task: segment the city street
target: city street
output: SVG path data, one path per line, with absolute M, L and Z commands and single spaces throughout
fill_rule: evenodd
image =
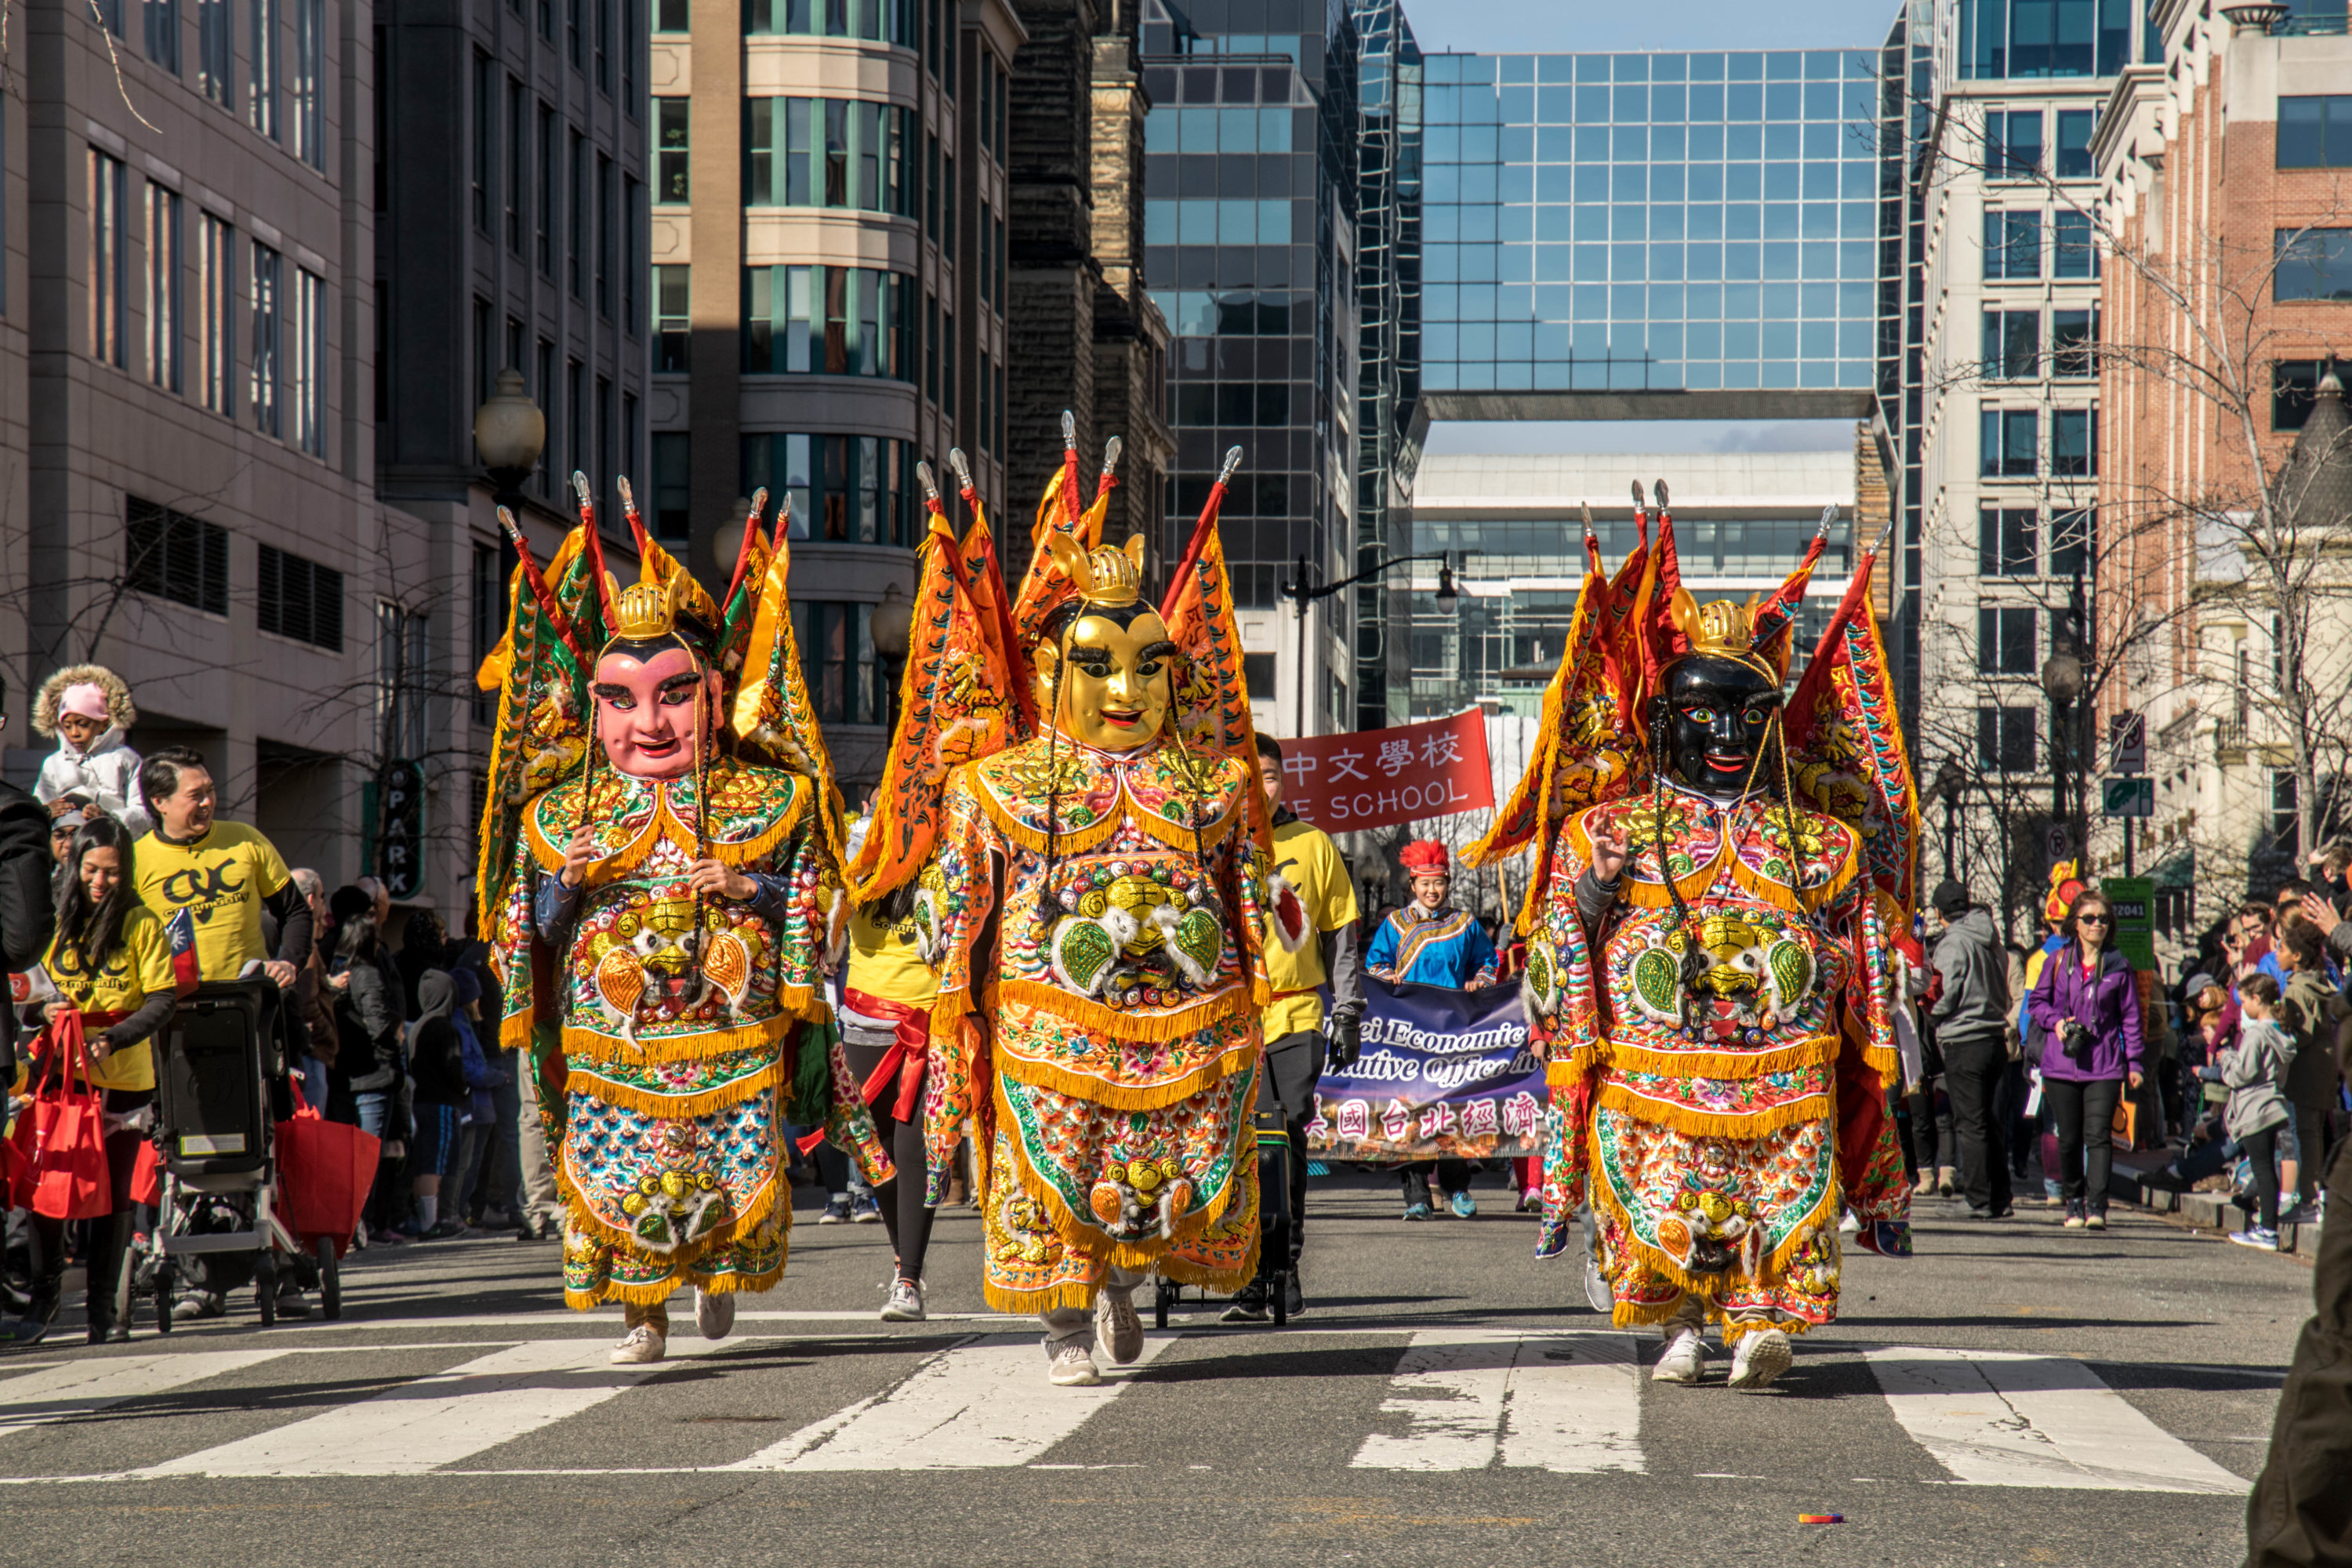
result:
M 53 1343 L 0 1361 L 0 1563 L 408 1563 L 659 1564 L 793 1560 L 814 1563 L 1482 1563 L 2228 1564 L 2241 1559 L 2245 1485 L 2260 1468 L 2277 1387 L 2311 1292 L 2308 1268 L 2128 1210 L 2106 1234 L 2064 1232 L 2038 1204 L 2003 1226 L 1969 1225 L 1950 1202 L 1921 1205 L 1916 1259 L 1849 1256 L 1843 1321 L 1802 1342 L 1794 1370 L 1761 1395 L 1724 1389 L 1719 1354 L 1698 1389 L 1651 1384 L 1656 1334 L 1618 1332 L 1586 1310 L 1574 1265 L 1534 1262 L 1532 1225 L 1491 1184 L 1478 1222 L 1400 1223 L 1392 1184 L 1346 1175 L 1316 1184 L 1306 1316 L 1287 1328 L 1228 1329 L 1189 1296 L 1137 1366 L 1088 1391 L 1049 1388 L 1032 1329 L 981 1310 L 975 1213 L 946 1211 L 930 1257 L 932 1321 L 895 1327 L 876 1321 L 889 1256 L 880 1226 L 820 1227 L 803 1190 L 791 1274 L 716 1346 L 694 1334 L 688 1297 L 662 1366 L 608 1367 L 620 1314 L 562 1311 L 555 1247 L 492 1237 L 354 1256 L 342 1321 L 256 1326 L 247 1293 L 226 1320 L 100 1352 L 80 1345 L 79 1296 Z M 1843 1524 L 1799 1524 L 1799 1513 L 1843 1513 Z

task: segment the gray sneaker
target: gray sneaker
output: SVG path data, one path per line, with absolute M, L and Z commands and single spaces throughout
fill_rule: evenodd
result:
M 191 1291 L 181 1296 L 173 1307 L 172 1313 L 173 1322 L 185 1322 L 222 1318 L 225 1314 L 225 1300 L 219 1293 L 208 1291 Z
M 1097 1290 L 1096 1308 L 1097 1338 L 1106 1354 L 1118 1365 L 1132 1364 L 1139 1356 L 1145 1343 L 1143 1328 L 1132 1300 L 1133 1286 L 1125 1289 L 1106 1285 Z
M 926 1320 L 923 1289 L 919 1281 L 898 1279 L 892 1283 L 887 1301 L 880 1315 L 881 1321 L 892 1322 L 919 1322 Z
M 1076 1337 L 1055 1342 L 1048 1349 L 1049 1381 L 1056 1386 L 1092 1386 L 1101 1383 L 1100 1373 L 1093 1360 L 1089 1344 L 1084 1337 Z

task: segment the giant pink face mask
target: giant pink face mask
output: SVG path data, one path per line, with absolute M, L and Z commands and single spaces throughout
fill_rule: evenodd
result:
M 664 648 L 644 662 L 625 652 L 607 653 L 597 661 L 593 691 L 597 711 L 598 733 L 607 757 L 616 772 L 638 778 L 663 780 L 683 777 L 695 768 L 698 696 L 704 689 L 705 678 L 698 673 L 693 658 L 683 647 Z

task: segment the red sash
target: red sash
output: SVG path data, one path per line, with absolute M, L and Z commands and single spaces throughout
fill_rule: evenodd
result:
M 929 1012 L 845 987 L 843 999 L 847 1008 L 866 1017 L 889 1020 L 894 1026 L 894 1040 L 878 1065 L 861 1088 L 862 1099 L 870 1107 L 878 1103 L 896 1079 L 897 1094 L 891 1115 L 898 1121 L 911 1121 L 918 1105 L 928 1056 L 929 1031 Z

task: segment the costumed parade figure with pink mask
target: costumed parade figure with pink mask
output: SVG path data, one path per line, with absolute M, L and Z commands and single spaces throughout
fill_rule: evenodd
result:
M 641 578 L 625 589 L 607 572 L 583 482 L 582 520 L 541 575 L 526 551 L 511 586 L 509 634 L 484 666 L 479 683 L 502 693 L 478 890 L 503 986 L 501 1043 L 527 1048 L 566 1207 L 563 1274 L 568 1305 L 624 1304 L 627 1332 L 611 1357 L 618 1364 L 659 1361 L 670 1329 L 665 1301 L 679 1288 L 696 1288 L 698 1327 L 714 1339 L 731 1327 L 733 1292 L 768 1289 L 784 1271 L 791 1212 L 782 1140 L 786 1121 L 819 1123 L 881 1183 L 890 1174 L 826 1019 L 820 988 L 841 913 L 842 808 L 800 675 L 787 591 L 783 518 L 769 543 L 755 505 L 723 608 L 636 525 Z

